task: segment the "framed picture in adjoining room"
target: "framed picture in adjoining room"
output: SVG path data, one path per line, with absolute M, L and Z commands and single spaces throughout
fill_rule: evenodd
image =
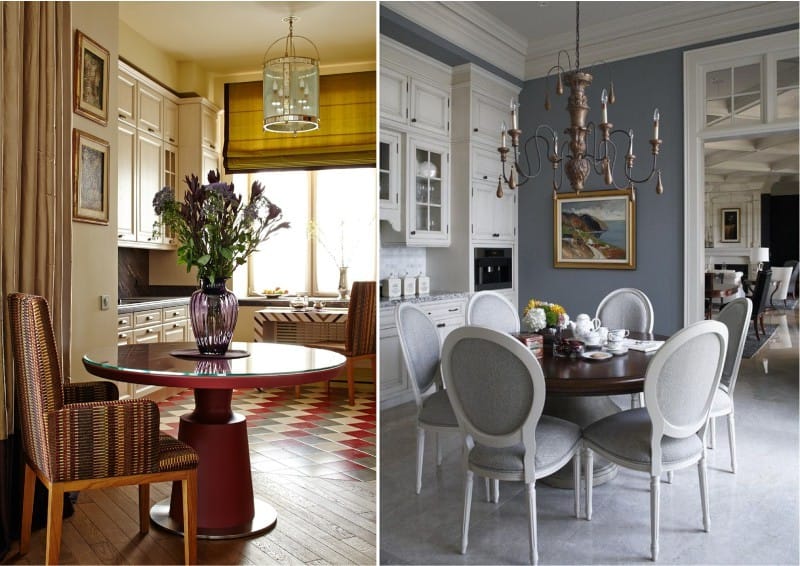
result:
M 109 224 L 109 206 L 108 202 L 110 153 L 110 144 L 106 141 L 74 128 L 73 133 L 73 220 L 98 224 Z
M 636 269 L 636 247 L 635 202 L 630 188 L 623 190 L 609 190 L 587 191 L 581 193 L 558 194 L 554 203 L 554 268 Z
M 78 30 L 76 30 L 74 57 L 74 85 L 73 108 L 76 113 L 104 125 L 108 122 L 108 104 L 110 56 L 108 51 Z
M 740 208 L 723 208 L 721 211 L 721 235 L 720 242 L 741 242 L 740 223 Z

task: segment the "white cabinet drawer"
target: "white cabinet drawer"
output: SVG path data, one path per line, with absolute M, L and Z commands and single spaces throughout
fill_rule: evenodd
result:
M 457 301 L 432 301 L 424 303 L 419 307 L 435 322 L 450 319 L 461 319 L 463 324 L 465 313 L 465 303 L 462 299 Z
M 181 305 L 181 306 L 166 308 L 163 309 L 163 321 L 168 324 L 170 321 L 185 318 L 187 318 L 188 314 L 188 305 Z
M 141 311 L 133 313 L 134 315 L 134 326 L 138 327 L 160 323 L 162 320 L 162 309 L 153 309 L 151 310 Z
M 144 328 L 138 328 L 133 330 L 133 343 L 139 344 L 146 343 L 155 343 L 162 342 L 162 325 L 152 326 Z

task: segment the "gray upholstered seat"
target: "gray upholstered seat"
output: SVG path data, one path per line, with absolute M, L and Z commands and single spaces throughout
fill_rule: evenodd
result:
M 465 554 L 467 549 L 474 473 L 498 480 L 526 482 L 529 511 L 530 558 L 533 563 L 538 562 L 535 479 L 552 474 L 572 459 L 574 467 L 574 512 L 579 515 L 580 469 L 580 430 L 577 425 L 554 417 L 541 417 L 545 399 L 545 383 L 541 367 L 532 353 L 518 340 L 506 333 L 479 326 L 465 326 L 450 333 L 444 343 L 442 355 L 442 372 L 465 443 L 465 485 L 461 551 Z
M 423 311 L 411 304 L 404 303 L 398 306 L 395 317 L 401 348 L 417 406 L 417 444 L 416 493 L 419 494 L 421 490 L 423 458 L 426 430 L 433 431 L 437 457 L 437 465 L 441 464 L 442 457 L 438 437 L 439 432 L 458 433 L 458 425 L 446 391 L 436 382 L 440 374 L 440 362 L 441 350 L 438 332 L 434 324 Z
M 662 473 L 690 466 L 697 462 L 704 523 L 704 529 L 708 531 L 710 525 L 704 438 L 715 392 L 719 386 L 727 350 L 728 330 L 724 323 L 708 320 L 695 323 L 677 332 L 656 353 L 648 365 L 644 386 L 645 408 L 632 409 L 609 416 L 586 427 L 583 432 L 583 442 L 585 449 L 585 473 L 591 478 L 594 452 L 621 466 L 650 473 L 651 521 L 651 551 L 653 560 L 657 559 L 658 547 L 660 492 L 660 478 Z M 586 495 L 586 516 L 589 521 L 592 515 L 592 482 L 585 483 Z
M 467 312 L 466 321 L 468 325 L 481 326 L 508 333 L 518 333 L 520 329 L 520 320 L 518 311 L 510 301 L 498 293 L 491 291 L 481 291 L 472 295 L 467 306 Z
M 610 292 L 602 299 L 596 311 L 595 317 L 599 319 L 604 327 L 611 329 L 625 329 L 636 332 L 652 333 L 654 321 L 654 310 L 650 301 L 646 294 L 640 290 L 633 288 L 621 288 Z M 631 409 L 642 403 L 642 395 L 637 393 L 631 395 Z
M 727 326 L 729 333 L 729 337 L 726 357 L 721 379 L 720 385 L 715 394 L 711 408 L 709 434 L 710 447 L 713 448 L 715 443 L 715 418 L 727 415 L 730 455 L 732 472 L 736 473 L 735 429 L 733 396 L 749 324 L 752 314 L 752 302 L 746 298 L 740 298 L 730 302 L 715 318 Z

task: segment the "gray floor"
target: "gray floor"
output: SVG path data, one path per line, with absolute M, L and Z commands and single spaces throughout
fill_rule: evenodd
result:
M 711 531 L 703 532 L 696 466 L 677 472 L 672 485 L 662 484 L 659 564 L 799 564 L 798 545 L 798 318 L 796 311 L 772 317 L 779 330 L 752 359 L 743 360 L 735 393 L 738 471 L 730 474 L 727 429 L 724 419 L 718 420 L 716 449 L 708 451 L 711 519 Z M 413 403 L 381 412 L 380 479 L 380 563 L 393 564 L 520 564 L 528 560 L 527 507 L 522 483 L 502 483 L 500 504 L 486 503 L 481 481 L 475 484 L 468 554 L 459 554 L 463 483 L 459 441 L 453 436 L 443 438 L 444 460 L 440 469 L 435 467 L 432 441 L 427 443 L 421 495 L 414 495 L 415 428 Z M 649 563 L 650 541 L 649 504 L 649 479 L 647 475 L 622 469 L 614 480 L 594 489 L 593 521 L 573 517 L 572 492 L 537 484 L 540 563 L 560 564 Z

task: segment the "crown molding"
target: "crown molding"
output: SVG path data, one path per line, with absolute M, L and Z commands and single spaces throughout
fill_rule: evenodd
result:
M 525 59 L 528 47 L 527 39 L 471 2 L 458 1 L 454 2 L 428 2 L 424 1 L 396 2 L 382 2 L 382 6 L 422 27 L 435 35 L 472 54 L 517 78 L 522 79 L 525 67 Z
M 621 37 L 619 22 L 596 24 L 582 21 L 581 34 L 581 51 L 584 65 L 600 61 L 609 62 L 754 32 L 798 23 L 798 10 L 796 2 L 780 2 L 674 2 L 665 7 L 655 3 L 651 10 L 635 14 L 625 20 L 624 33 Z M 529 44 L 528 52 L 536 55 L 526 59 L 524 80 L 528 80 L 544 76 L 556 61 L 559 49 L 565 49 L 574 57 L 573 49 L 575 38 L 573 29 Z
M 602 61 L 609 62 L 798 23 L 797 1 L 773 1 L 768 2 L 654 2 L 651 9 L 630 15 L 622 22 L 595 23 L 583 20 L 581 28 L 581 50 L 584 64 Z M 550 34 L 529 42 L 526 38 L 472 2 L 412 1 L 389 1 L 381 3 L 386 8 L 443 39 L 521 80 L 528 80 L 543 77 L 556 61 L 559 50 L 566 50 L 573 56 L 575 36 L 572 27 L 557 34 Z

